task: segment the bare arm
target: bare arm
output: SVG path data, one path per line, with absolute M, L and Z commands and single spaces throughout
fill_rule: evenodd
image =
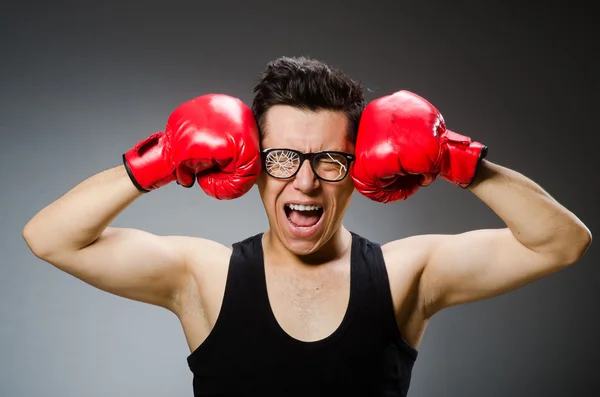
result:
M 176 297 L 182 287 L 186 273 L 186 251 L 192 242 L 191 238 L 157 236 L 140 230 L 108 227 L 117 215 L 142 195 L 133 184 L 123 166 L 118 166 L 97 174 L 85 180 L 36 214 L 23 228 L 23 237 L 34 254 L 45 261 L 93 286 L 114 294 L 131 299 L 153 304 L 173 310 Z
M 422 247 L 427 254 L 420 283 L 420 295 L 424 301 L 422 306 L 430 315 L 448 306 L 480 300 L 508 292 L 577 262 L 586 251 L 591 242 L 591 234 L 587 227 L 571 212 L 565 208 L 534 182 L 517 172 L 484 160 L 479 176 L 469 189 L 495 212 L 506 224 L 507 228 L 478 230 L 456 235 L 433 235 L 420 239 Z

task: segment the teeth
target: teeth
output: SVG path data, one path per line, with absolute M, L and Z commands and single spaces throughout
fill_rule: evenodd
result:
M 291 204 L 287 204 L 288 207 L 293 210 L 300 211 L 312 211 L 321 209 L 321 206 L 315 205 L 305 205 Z

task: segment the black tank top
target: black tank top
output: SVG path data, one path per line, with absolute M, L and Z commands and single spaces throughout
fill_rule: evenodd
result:
M 193 396 L 261 396 L 291 397 L 334 396 L 391 397 L 406 396 L 409 387 L 413 365 L 417 357 L 417 351 L 405 342 L 398 329 L 395 318 L 388 277 L 380 246 L 352 232 L 350 298 L 346 313 L 339 327 L 330 336 L 315 342 L 304 342 L 291 337 L 280 327 L 271 310 L 267 292 L 261 237 L 262 233 L 233 245 L 222 306 L 217 321 L 207 339 L 187 357 L 187 362 L 193 374 Z

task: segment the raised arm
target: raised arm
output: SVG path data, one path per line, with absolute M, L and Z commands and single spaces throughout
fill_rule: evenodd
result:
M 87 283 L 105 291 L 124 297 L 173 309 L 177 294 L 184 284 L 186 273 L 186 250 L 191 241 L 183 237 L 164 237 L 133 229 L 108 227 L 114 218 L 143 194 L 134 186 L 123 165 L 99 173 L 85 180 L 36 214 L 23 228 L 23 236 L 34 255 Z
M 583 256 L 591 242 L 591 234 L 587 227 L 572 213 L 534 182 L 520 173 L 499 165 L 484 161 L 477 179 L 468 189 L 493 210 L 506 224 L 507 228 L 477 230 L 456 235 L 429 236 L 430 245 L 420 284 L 421 295 L 425 301 L 423 306 L 430 315 L 450 306 L 486 299 L 518 288 L 575 263 Z
M 584 254 L 591 242 L 591 232 L 575 215 L 562 206 L 539 186 L 521 174 L 485 160 L 487 146 L 447 129 L 444 119 L 437 109 L 426 100 L 408 91 L 400 91 L 371 102 L 362 114 L 356 148 L 356 164 L 353 170 L 353 177 L 358 191 L 374 200 L 385 202 L 407 199 L 439 177 L 474 193 L 506 223 L 507 228 L 479 230 L 453 235 L 432 235 L 418 236 L 390 243 L 384 247 L 387 257 L 392 261 L 406 256 L 403 250 L 409 249 L 416 262 L 414 274 L 418 274 L 418 305 L 424 316 L 428 317 L 448 306 L 484 299 L 509 291 L 574 263 Z
M 249 108 L 236 98 L 217 94 L 202 96 L 181 105 L 171 114 L 165 132 L 152 134 L 123 155 L 123 165 L 102 172 L 87 179 L 35 215 L 23 229 L 23 236 L 33 253 L 45 261 L 93 286 L 120 296 L 176 310 L 179 297 L 188 284 L 190 255 L 209 257 L 211 249 L 223 252 L 220 245 L 206 240 L 181 236 L 160 236 L 129 228 L 116 228 L 108 226 L 119 213 L 144 194 L 174 181 L 185 187 L 192 187 L 196 180 L 206 193 L 218 199 L 233 199 L 241 196 L 251 189 L 260 172 L 258 134 L 253 114 Z

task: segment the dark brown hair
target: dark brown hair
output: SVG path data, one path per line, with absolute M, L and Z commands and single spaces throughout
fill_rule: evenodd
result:
M 252 107 L 262 138 L 264 134 L 265 122 L 265 116 L 269 108 L 275 105 L 286 105 L 302 109 L 315 111 L 320 110 L 343 111 L 348 118 L 349 126 L 348 137 L 351 142 L 355 143 L 360 119 L 365 103 L 362 85 L 349 77 L 341 71 L 315 59 L 304 57 L 282 57 L 268 63 L 258 83 L 254 89 L 254 97 Z

